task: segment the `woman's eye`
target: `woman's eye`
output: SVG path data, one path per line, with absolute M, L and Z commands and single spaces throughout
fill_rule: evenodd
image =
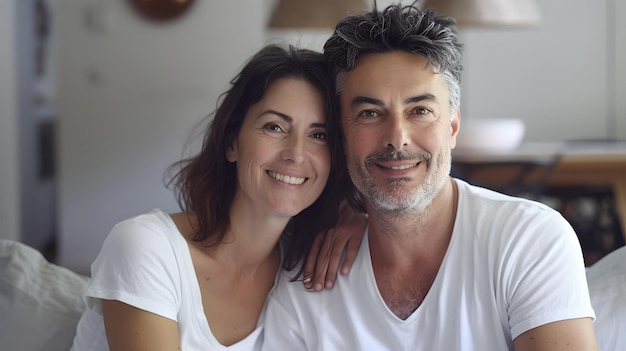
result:
M 316 139 L 322 140 L 326 140 L 327 138 L 326 133 L 324 132 L 316 132 L 312 134 L 312 137 Z
M 282 131 L 282 128 L 278 125 L 274 123 L 269 123 L 265 125 L 265 129 L 272 130 L 270 131 L 275 131 L 277 132 Z

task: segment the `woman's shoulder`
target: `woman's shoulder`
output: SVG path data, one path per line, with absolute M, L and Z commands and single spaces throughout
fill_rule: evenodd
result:
M 174 245 L 181 240 L 184 240 L 178 231 L 176 226 L 169 214 L 159 209 L 155 209 L 149 212 L 129 218 L 118 223 L 111 230 L 104 243 L 103 248 L 107 247 L 112 250 L 128 250 L 133 251 L 137 250 L 148 251 L 161 251 Z

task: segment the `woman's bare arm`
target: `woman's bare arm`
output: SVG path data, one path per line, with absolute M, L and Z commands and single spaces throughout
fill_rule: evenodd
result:
M 177 351 L 181 350 L 179 333 L 176 321 L 148 312 L 115 300 L 102 300 L 102 305 L 105 328 L 110 350 L 153 350 L 157 351 L 162 350 L 173 350 Z

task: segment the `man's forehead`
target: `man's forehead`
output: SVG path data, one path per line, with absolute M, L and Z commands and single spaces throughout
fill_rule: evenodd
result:
M 393 51 L 377 53 L 368 53 L 360 56 L 355 60 L 355 64 L 351 72 L 362 69 L 365 67 L 369 68 L 374 67 L 385 67 L 391 64 L 410 66 L 420 70 L 428 70 L 434 72 L 436 72 L 435 68 L 424 55 L 398 50 Z
M 388 53 L 377 53 L 367 54 L 358 58 L 353 69 L 339 76 L 337 81 L 338 91 L 342 96 L 348 89 L 350 94 L 355 93 L 361 94 L 370 91 L 383 91 L 387 88 L 392 89 L 433 89 L 437 86 L 442 87 L 446 86 L 441 76 L 436 72 L 436 68 L 422 55 L 395 51 Z

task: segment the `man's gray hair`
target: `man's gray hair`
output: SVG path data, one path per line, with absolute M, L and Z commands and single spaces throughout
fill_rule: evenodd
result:
M 449 91 L 450 115 L 453 116 L 460 101 L 461 93 L 462 53 L 462 46 L 458 41 L 455 20 L 449 17 L 440 16 L 431 10 L 419 10 L 415 4 L 403 6 L 399 4 L 391 5 L 379 12 L 374 3 L 373 11 L 360 15 L 352 15 L 346 17 L 338 23 L 334 32 L 324 45 L 324 53 L 335 76 L 338 94 L 343 88 L 343 77 L 345 72 L 352 70 L 358 57 L 371 53 L 381 53 L 399 50 L 424 56 L 436 69 L 447 85 Z

